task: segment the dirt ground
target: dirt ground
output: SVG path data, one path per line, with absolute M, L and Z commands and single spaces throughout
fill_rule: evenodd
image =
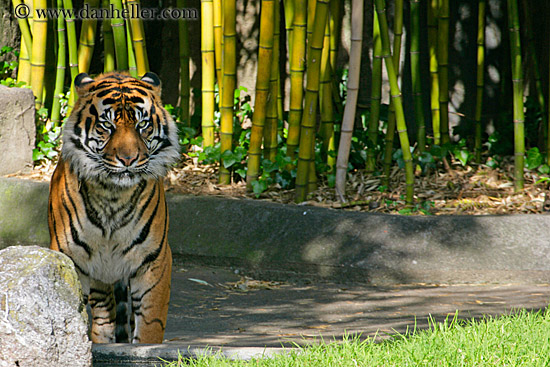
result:
M 405 213 L 413 215 L 465 214 L 470 215 L 524 213 L 522 214 L 550 212 L 550 196 L 546 201 L 549 183 L 538 181 L 543 177 L 537 172 L 526 170 L 524 190 L 514 193 L 513 177 L 513 162 L 505 160 L 499 169 L 493 169 L 484 165 L 463 167 L 459 162 L 450 162 L 447 169 L 440 168 L 427 174 L 416 173 L 414 190 L 415 194 L 415 207 Z M 402 213 L 405 208 L 404 194 L 405 190 L 404 172 L 395 166 L 392 172 L 389 190 L 380 192 L 380 178 L 361 171 L 349 172 L 346 190 L 347 202 L 343 204 L 339 201 L 334 189 L 329 187 L 325 179 L 321 178 L 317 190 L 309 194 L 308 199 L 303 205 L 337 208 L 344 210 L 385 213 Z M 257 198 L 254 194 L 247 191 L 243 181 L 225 185 L 218 185 L 218 167 L 214 165 L 199 165 L 187 156 L 183 161 L 178 167 L 171 171 L 165 180 L 167 191 L 189 195 L 211 195 L 241 198 Z M 273 186 L 256 199 L 288 204 L 294 204 L 294 190 L 286 190 Z M 48 161 L 26 174 L 15 174 L 9 176 L 41 181 L 49 181 L 55 165 Z

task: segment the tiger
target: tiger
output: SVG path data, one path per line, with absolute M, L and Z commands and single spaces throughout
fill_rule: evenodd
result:
M 90 336 L 93 343 L 116 343 L 116 303 L 113 295 L 114 283 L 121 282 L 129 288 L 130 296 L 135 328 L 130 336 L 132 343 L 162 343 L 164 335 L 170 296 L 172 254 L 167 239 L 169 220 L 162 179 L 179 159 L 180 155 L 177 127 L 173 119 L 161 104 L 161 82 L 156 74 L 147 71 L 140 80 L 124 73 L 113 72 L 100 75 L 93 79 L 84 72 L 76 76 L 74 84 L 78 99 L 62 130 L 62 147 L 59 160 L 51 179 L 48 209 L 48 222 L 50 234 L 50 248 L 68 255 L 74 263 L 82 285 L 83 295 L 91 310 L 91 325 Z

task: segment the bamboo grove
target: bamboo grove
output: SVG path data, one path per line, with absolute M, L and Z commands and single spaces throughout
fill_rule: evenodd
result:
M 244 158 L 246 184 L 250 189 L 260 178 L 274 174 L 265 168 L 265 162 L 275 162 L 281 153 L 288 157 L 280 169 L 295 172 L 295 197 L 297 202 L 304 201 L 317 187 L 316 161 L 321 157 L 328 172 L 335 176 L 335 189 L 341 201 L 346 201 L 346 183 L 352 139 L 357 128 L 361 110 L 367 110 L 365 126 L 367 133 L 365 169 L 368 173 L 378 172 L 383 185 L 391 186 L 390 173 L 395 163 L 395 150 L 400 150 L 406 185 L 405 200 L 408 205 L 414 205 L 415 162 L 434 146 L 449 146 L 452 135 L 449 126 L 449 46 L 453 41 L 449 31 L 450 0 L 394 0 L 391 7 L 383 0 L 351 0 L 350 43 L 347 82 L 344 95 L 339 90 L 338 56 L 341 40 L 345 2 L 340 0 L 260 0 L 258 16 L 259 32 L 252 123 L 247 154 Z M 69 89 L 68 111 L 74 103 L 74 93 L 69 82 L 80 72 L 88 72 L 100 32 L 103 43 L 102 55 L 104 71 L 127 70 L 132 76 L 139 76 L 150 70 L 143 21 L 138 18 L 83 19 L 77 35 L 76 18 L 61 14 L 56 20 L 33 17 L 17 19 L 22 34 L 17 79 L 31 87 L 36 97 L 36 108 L 45 107 L 50 110 L 49 125 L 61 125 L 61 96 Z M 235 135 L 240 125 L 236 95 L 238 63 L 237 0 L 200 0 L 200 70 L 201 80 L 199 126 L 194 126 L 202 135 L 202 149 L 220 144 L 219 183 L 228 185 L 239 177 L 225 160 L 236 147 Z M 542 112 L 546 105 L 535 48 L 531 39 L 533 30 L 528 16 L 520 23 L 520 8 L 527 15 L 528 0 L 505 0 L 508 27 L 510 78 L 512 83 L 514 152 L 514 184 L 516 190 L 522 190 L 525 152 L 524 115 L 524 65 L 522 61 L 522 34 L 527 35 L 527 45 L 536 77 L 537 102 Z M 467 71 L 476 75 L 477 90 L 472 148 L 475 162 L 482 163 L 485 59 L 486 0 L 478 0 L 477 5 L 477 39 L 471 41 L 477 48 L 476 69 Z M 174 71 L 179 77 L 179 113 L 177 117 L 182 126 L 191 126 L 190 105 L 190 37 L 186 18 L 178 21 L 180 71 Z M 369 106 L 357 107 L 361 64 L 365 59 L 363 28 L 365 14 L 372 14 L 371 84 Z M 404 52 L 409 53 L 410 81 L 414 113 L 409 116 L 404 112 L 401 88 Z M 53 6 L 59 9 L 73 9 L 72 0 L 13 0 L 13 8 L 25 3 L 35 15 L 38 10 Z M 139 0 L 85 0 L 83 4 L 91 9 L 112 8 L 119 12 L 139 4 Z M 387 122 L 382 123 L 383 68 L 386 72 L 390 95 Z M 546 141 L 540 148 L 550 160 L 550 118 L 543 113 L 542 128 Z M 406 48 L 402 43 L 404 17 L 408 17 L 409 30 Z M 176 0 L 174 5 L 183 9 L 187 5 L 185 0 Z M 422 74 L 429 76 L 429 83 L 422 83 Z M 424 64 L 420 61 L 423 54 L 429 62 Z M 421 18 L 425 19 L 427 27 L 422 27 Z M 286 76 L 290 87 L 284 89 Z

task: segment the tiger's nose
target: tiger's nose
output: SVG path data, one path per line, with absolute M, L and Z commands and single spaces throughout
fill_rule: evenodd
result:
M 133 163 L 137 161 L 138 157 L 138 155 L 132 156 L 125 156 L 127 155 L 122 156 L 116 155 L 116 157 L 124 166 L 128 167 L 132 165 Z

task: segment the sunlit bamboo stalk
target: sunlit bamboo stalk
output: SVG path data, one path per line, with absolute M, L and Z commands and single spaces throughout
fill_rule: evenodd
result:
M 29 59 L 32 54 L 32 36 L 28 18 L 19 18 L 18 16 L 17 20 L 22 37 L 20 54 L 24 51 L 26 55 Z M 21 0 L 12 0 L 12 2 L 14 9 L 19 5 L 25 3 Z
M 449 129 L 449 111 L 448 66 L 448 54 L 449 32 L 449 0 L 440 0 L 439 6 L 438 23 L 438 44 L 437 48 L 438 52 L 439 93 L 440 122 L 441 142 L 443 144 L 450 142 Z
M 63 14 L 61 14 L 56 21 L 57 29 L 56 36 L 57 34 L 57 42 L 58 46 L 57 53 L 57 64 L 55 85 L 50 118 L 52 123 L 58 127 L 60 123 L 60 117 L 61 105 L 60 100 L 63 90 L 65 78 L 66 64 L 66 37 L 65 20 Z M 60 10 L 63 5 L 62 0 L 57 0 L 57 6 Z
M 482 121 L 481 121 L 483 102 L 484 80 L 484 70 L 485 48 L 485 16 L 486 0 L 479 0 L 478 5 L 478 22 L 477 45 L 477 57 L 476 96 L 475 123 L 474 151 L 475 155 L 475 159 L 478 164 L 481 163 L 482 137 Z
M 430 60 L 429 64 L 430 72 L 430 99 L 431 113 L 433 136 L 435 145 L 441 145 L 440 120 L 439 97 L 439 85 L 438 62 L 437 42 L 438 28 L 438 12 L 439 8 L 438 3 L 439 0 L 428 0 L 427 22 L 428 30 L 428 38 L 429 56 Z
M 41 9 L 43 10 L 47 8 L 47 0 L 34 0 L 34 6 L 35 16 L 33 22 L 33 33 L 31 61 L 31 88 L 36 98 L 35 103 L 37 111 L 42 105 L 42 101 L 46 61 L 47 33 L 48 35 L 47 19 L 36 16 L 38 10 Z
M 330 24 L 327 22 L 321 59 L 321 75 L 319 95 L 319 99 L 321 115 L 321 121 L 320 132 L 323 142 L 323 150 L 326 157 L 326 162 L 332 171 L 335 164 L 335 156 L 330 153 L 335 151 L 334 121 L 332 91 L 332 70 L 330 62 L 330 42 L 331 38 L 330 31 Z
M 142 76 L 150 70 L 149 67 L 148 57 L 146 47 L 145 34 L 143 24 L 143 20 L 139 17 L 130 17 L 129 20 L 131 28 L 132 41 L 136 62 L 137 72 L 138 76 Z M 128 7 L 132 13 L 133 9 L 139 9 L 141 5 L 139 0 L 127 0 Z
M 223 54 L 222 46 L 223 40 L 222 17 L 222 0 L 213 0 L 213 17 L 214 39 L 214 48 L 216 76 L 220 95 L 221 95 L 222 91 L 221 87 L 223 82 L 222 65 L 222 52 Z
M 126 32 L 125 26 L 125 22 L 121 15 L 123 9 L 122 0 L 110 0 L 110 5 L 116 10 L 115 15 L 118 14 L 118 17 L 114 16 L 111 20 L 111 24 L 114 40 L 115 51 L 116 59 L 116 68 L 119 70 L 128 70 L 128 52 Z
M 395 106 L 392 98 L 390 100 L 388 120 L 385 138 L 384 169 L 382 184 L 388 186 L 389 184 L 389 178 L 392 165 L 393 152 L 396 123 L 396 119 Z M 394 34 L 393 47 L 393 58 L 394 69 L 396 73 L 396 77 L 399 78 L 400 70 L 400 62 L 403 26 L 403 0 L 395 0 L 394 26 L 393 29 Z
M 373 11 L 373 50 L 372 73 L 371 96 L 371 103 L 368 130 L 368 134 L 367 159 L 365 168 L 366 172 L 373 172 L 375 169 L 375 152 L 374 148 L 377 142 L 378 130 L 380 114 L 381 100 L 382 74 L 382 49 L 379 24 L 377 13 Z
M 213 19 L 213 5 L 212 0 L 201 0 L 201 44 L 202 66 L 202 125 L 203 147 L 214 145 L 214 122 L 215 100 L 214 96 L 215 74 L 214 40 Z
M 31 73 L 31 67 L 29 53 L 28 53 L 25 40 L 22 37 L 21 42 L 21 48 L 19 58 L 19 62 L 17 74 L 17 82 L 23 82 L 27 85 L 30 85 Z
M 414 101 L 414 111 L 417 129 L 417 146 L 420 153 L 424 152 L 426 144 L 426 133 L 425 120 L 423 106 L 423 101 L 421 77 L 420 44 L 420 33 L 421 29 L 420 20 L 420 0 L 410 0 L 410 32 L 411 36 L 410 47 L 410 60 L 412 83 L 412 89 Z
M 246 181 L 248 190 L 252 188 L 252 183 L 258 179 L 260 173 L 261 149 L 264 128 L 267 110 L 267 103 L 269 92 L 271 69 L 273 50 L 273 37 L 275 17 L 274 11 L 275 7 L 274 0 L 261 0 L 260 32 L 258 58 L 256 82 L 256 90 L 249 149 L 248 154 Z
M 293 44 L 289 62 L 290 76 L 290 93 L 288 122 L 287 155 L 293 159 L 295 156 L 295 152 L 299 144 L 300 128 L 300 124 L 303 108 L 303 84 L 305 67 L 307 14 L 306 12 L 307 6 L 307 0 L 295 0 L 295 11 L 293 21 Z
M 139 77 L 138 69 L 132 40 L 132 31 L 130 21 L 126 19 L 125 24 L 126 38 L 127 42 L 128 64 L 128 70 L 131 76 L 135 78 Z M 123 7 L 128 10 L 128 6 L 126 0 L 123 0 Z
M 402 152 L 405 165 L 406 187 L 405 200 L 407 205 L 412 205 L 414 198 L 414 174 L 412 161 L 412 157 L 403 108 L 401 94 L 397 80 L 397 74 L 390 50 L 389 34 L 385 8 L 385 4 L 384 0 L 375 0 L 376 10 L 378 17 L 380 26 L 382 46 L 382 51 L 390 85 L 391 98 L 394 104 L 395 108 L 396 126 L 401 145 Z
M 186 19 L 178 19 L 179 41 L 180 74 L 180 120 L 185 126 L 190 126 L 190 110 L 189 112 L 190 104 L 190 48 L 189 41 L 188 24 Z M 186 0 L 178 0 L 177 4 L 178 8 L 183 9 L 186 5 Z
M 78 58 L 77 40 L 76 33 L 75 20 L 74 16 L 70 16 L 70 12 L 65 20 L 67 32 L 68 51 L 69 57 L 69 68 L 71 76 L 71 84 L 70 93 L 68 101 L 67 115 L 69 115 L 72 110 L 74 103 L 76 99 L 76 93 L 74 87 L 74 80 L 79 73 Z M 63 7 L 68 10 L 73 10 L 73 5 L 72 0 L 63 0 Z
M 285 21 L 285 27 L 288 45 L 288 54 L 291 55 L 292 53 L 292 41 L 293 23 L 295 8 L 295 0 L 283 0 L 284 7 Z
M 523 98 L 524 98 L 521 51 L 519 14 L 518 9 L 517 0 L 507 0 L 508 20 L 510 35 L 510 45 L 512 74 L 513 96 L 514 148 L 514 188 L 516 192 L 522 190 L 524 185 L 524 178 L 523 174 L 524 168 L 525 141 L 524 134 L 524 105 Z
M 81 34 L 80 32 L 78 51 L 78 69 L 80 73 L 84 72 L 88 72 L 92 57 L 95 44 L 97 19 L 86 18 L 82 20 Z M 84 0 L 84 6 L 88 6 L 90 9 L 98 7 L 99 0 Z M 116 31 L 114 28 L 113 32 L 116 38 Z M 113 26 L 113 21 L 111 23 Z M 116 46 L 116 39 L 115 44 Z
M 335 188 L 340 201 L 345 203 L 345 185 L 354 123 L 358 96 L 362 45 L 363 23 L 363 0 L 352 0 L 351 27 L 351 38 L 349 70 L 347 85 L 347 98 L 342 123 L 336 165 Z
M 296 183 L 296 202 L 301 202 L 305 200 L 308 192 L 312 185 L 312 177 L 309 171 L 314 169 L 315 155 L 315 151 L 314 147 L 316 131 L 316 119 L 318 103 L 318 95 L 320 80 L 320 62 L 328 13 L 328 4 L 329 0 L 318 0 L 315 9 L 315 16 L 313 22 L 313 27 L 307 54 L 307 80 L 305 96 L 304 111 L 302 115 L 300 137 Z
M 222 154 L 228 150 L 232 150 L 233 127 L 234 111 L 234 94 L 236 83 L 236 0 L 223 0 L 223 48 L 222 83 L 223 87 L 220 102 L 221 119 L 220 122 L 220 141 Z M 220 175 L 219 180 L 220 184 L 229 184 L 231 181 L 231 175 L 229 170 L 224 166 L 222 157 L 222 163 L 220 166 Z
M 113 33 L 110 21 L 105 19 L 101 22 L 102 28 L 104 44 L 104 72 L 109 72 L 115 70 L 116 66 L 116 58 L 115 53 Z M 102 8 L 109 8 L 109 0 L 102 0 Z

